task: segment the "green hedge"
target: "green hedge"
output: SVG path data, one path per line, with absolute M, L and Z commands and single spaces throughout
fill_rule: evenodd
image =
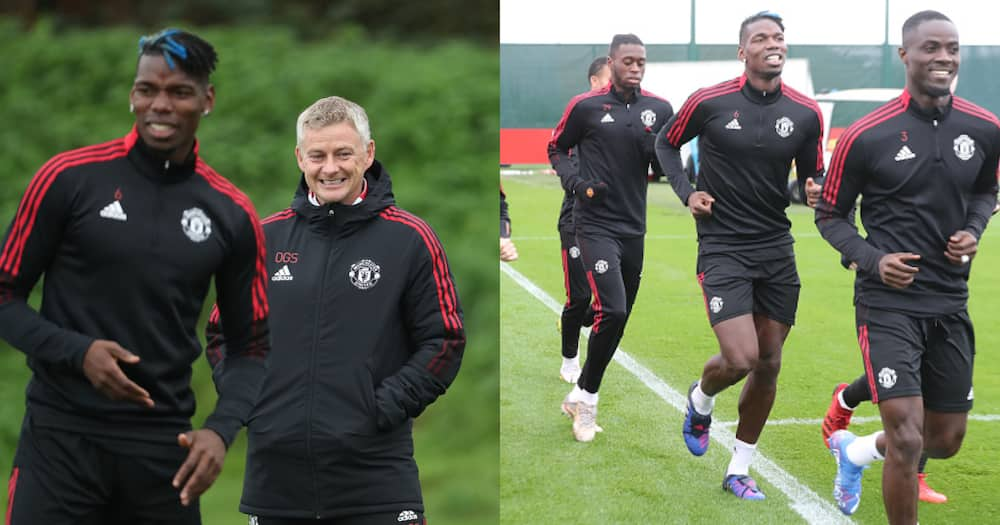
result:
M 214 44 L 221 59 L 213 80 L 218 98 L 215 110 L 202 124 L 198 134 L 203 158 L 252 197 L 262 217 L 287 207 L 299 176 L 293 155 L 296 116 L 317 98 L 337 94 L 362 104 L 369 113 L 378 157 L 392 175 L 398 204 L 423 218 L 437 230 L 448 254 L 465 314 L 469 342 L 463 367 L 452 389 L 417 421 L 417 451 L 431 523 L 489 523 L 498 521 L 498 346 L 497 197 L 499 68 L 496 50 L 458 41 L 441 42 L 431 47 L 371 40 L 355 29 L 325 40 L 303 42 L 287 27 L 262 26 L 237 28 L 190 28 Z M 134 78 L 137 36 L 157 29 L 120 28 L 95 31 L 57 32 L 44 22 L 25 33 L 11 21 L 0 20 L 0 115 L 0 220 L 8 223 L 31 176 L 49 157 L 65 150 L 119 137 L 129 131 L 128 93 Z M 0 385 L 0 472 L 8 473 L 23 411 L 23 391 L 28 373 L 21 353 L 3 346 L 0 356 L 0 371 L 6 379 Z M 242 443 L 231 452 L 224 476 L 203 501 L 206 523 L 238 523 L 235 509 L 241 484 Z M 206 364 L 195 364 L 200 419 L 215 402 Z

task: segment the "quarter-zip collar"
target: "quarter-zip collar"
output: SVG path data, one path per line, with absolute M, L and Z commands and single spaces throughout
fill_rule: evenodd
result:
M 308 220 L 311 227 L 326 232 L 333 228 L 340 228 L 371 219 L 384 209 L 395 204 L 389 174 L 376 159 L 364 175 L 367 187 L 363 199 L 355 205 L 347 205 L 336 203 L 328 203 L 318 206 L 310 202 L 308 187 L 302 174 L 290 208 Z
M 187 178 L 193 173 L 198 159 L 198 144 L 197 139 L 191 151 L 183 162 L 179 163 L 170 161 L 165 154 L 149 147 L 141 138 L 134 127 L 126 137 L 126 144 L 129 149 L 127 157 L 144 176 L 156 181 L 168 183 L 178 182 Z
M 931 122 L 937 121 L 941 122 L 950 114 L 954 100 L 953 96 L 949 97 L 948 103 L 943 107 L 934 106 L 930 108 L 923 108 L 912 98 L 907 90 L 903 90 L 901 97 L 902 102 L 906 105 L 908 112 L 917 118 L 924 121 Z
M 741 91 L 748 99 L 755 103 L 765 105 L 773 104 L 781 98 L 783 82 L 779 82 L 777 89 L 772 91 L 766 92 L 757 89 L 753 87 L 745 73 L 740 78 Z

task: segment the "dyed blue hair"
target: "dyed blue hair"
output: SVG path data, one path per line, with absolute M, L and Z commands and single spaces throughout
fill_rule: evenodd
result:
M 189 75 L 206 84 L 218 61 L 218 57 L 212 45 L 194 34 L 180 30 L 167 28 L 155 34 L 144 36 L 139 39 L 138 50 L 139 57 L 159 55 L 163 56 L 170 70 L 178 67 Z

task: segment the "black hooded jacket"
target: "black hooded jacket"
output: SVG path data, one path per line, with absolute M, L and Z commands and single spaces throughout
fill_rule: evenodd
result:
M 423 511 L 417 467 L 413 457 L 412 420 L 445 391 L 457 374 L 465 344 L 462 313 L 443 248 L 428 224 L 395 206 L 389 176 L 377 160 L 366 173 L 367 193 L 357 206 L 310 204 L 303 178 L 290 208 L 265 219 L 272 349 L 260 399 L 248 423 L 248 456 L 240 511 L 263 516 L 297 518 L 325 518 L 406 509 Z M 213 311 L 208 328 L 208 358 L 217 371 L 225 366 L 225 346 Z

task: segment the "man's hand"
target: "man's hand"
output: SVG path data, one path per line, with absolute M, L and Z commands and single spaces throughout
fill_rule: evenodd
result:
M 215 431 L 208 429 L 202 429 L 186 432 L 178 435 L 178 444 L 182 447 L 189 449 L 188 456 L 175 475 L 172 482 L 173 487 L 180 489 L 180 498 L 182 505 L 187 506 L 209 488 L 222 470 L 226 451 L 225 444 L 221 438 Z
M 501 261 L 508 262 L 515 261 L 518 257 L 518 253 L 515 245 L 510 238 L 500 237 L 500 257 Z
M 714 198 L 706 192 L 702 191 L 696 191 L 691 193 L 687 202 L 689 210 L 696 220 L 697 219 L 707 217 L 712 215 L 712 203 L 714 203 Z
M 978 250 L 978 242 L 974 235 L 964 230 L 960 230 L 949 237 L 946 250 L 944 254 L 953 265 L 961 265 L 970 262 L 975 256 Z
M 919 268 L 905 264 L 909 261 L 916 261 L 920 259 L 920 255 L 908 252 L 888 253 L 879 260 L 879 273 L 882 280 L 885 284 L 891 287 L 901 289 L 905 288 L 912 283 Z
M 110 399 L 129 401 L 151 408 L 155 405 L 149 393 L 127 377 L 120 367 L 118 361 L 134 365 L 140 361 L 139 357 L 129 352 L 114 341 L 97 339 L 90 345 L 85 354 L 83 362 L 83 373 L 95 388 L 102 394 Z
M 814 208 L 819 201 L 822 191 L 822 185 L 816 183 L 812 177 L 806 179 L 805 185 L 806 203 L 809 207 Z
M 574 188 L 574 193 L 584 201 L 587 202 L 598 202 L 605 196 L 608 190 L 608 185 L 603 182 L 599 182 L 581 181 Z

